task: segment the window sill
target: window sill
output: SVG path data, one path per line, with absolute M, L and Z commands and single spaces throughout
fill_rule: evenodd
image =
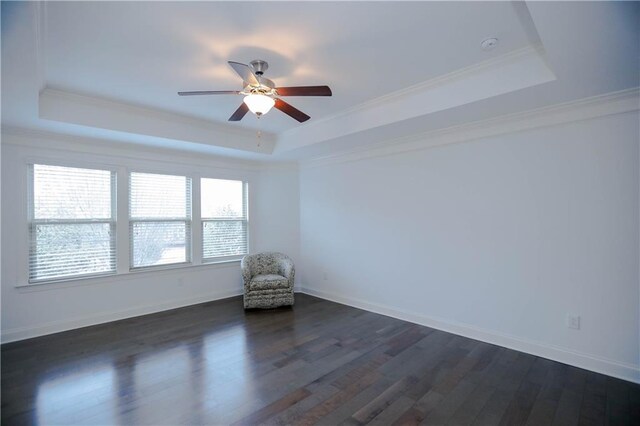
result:
M 208 269 L 216 269 L 232 267 L 239 265 L 241 259 L 235 259 L 215 262 L 209 262 L 195 265 L 191 264 L 165 265 L 167 266 L 136 269 L 124 273 L 114 274 L 107 274 L 96 276 L 71 278 L 59 280 L 33 283 L 29 284 L 18 284 L 13 287 L 17 290 L 22 293 L 53 290 L 70 287 L 96 285 L 115 280 L 118 281 L 139 279 L 141 276 L 158 274 L 163 275 L 182 274 L 190 270 L 205 268 Z

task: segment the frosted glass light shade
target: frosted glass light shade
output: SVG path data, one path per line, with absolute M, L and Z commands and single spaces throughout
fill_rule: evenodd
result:
M 243 101 L 246 104 L 250 111 L 257 115 L 261 115 L 265 114 L 273 107 L 275 103 L 274 99 L 268 96 L 259 94 L 250 94 L 245 97 Z

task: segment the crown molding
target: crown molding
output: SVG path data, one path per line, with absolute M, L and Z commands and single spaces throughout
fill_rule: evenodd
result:
M 10 126 L 1 126 L 2 146 L 6 145 L 30 148 L 104 155 L 115 157 L 138 160 L 149 160 L 157 162 L 166 162 L 174 164 L 181 163 L 185 165 L 203 167 L 211 167 L 219 169 L 255 171 L 262 170 L 263 162 L 224 157 L 219 155 L 202 153 L 194 153 L 184 150 L 161 147 L 151 147 L 138 144 L 104 139 L 62 134 L 53 132 Z
M 40 96 L 51 97 L 92 106 L 117 109 L 128 113 L 150 118 L 159 119 L 169 122 L 179 122 L 191 126 L 206 129 L 213 129 L 219 132 L 237 136 L 255 138 L 255 131 L 243 128 L 238 128 L 208 120 L 198 118 L 172 112 L 145 107 L 123 102 L 77 93 L 50 87 L 46 87 L 40 94 Z M 277 135 L 267 132 L 262 132 L 262 138 L 263 142 L 270 142 L 275 141 Z
M 283 152 L 371 129 L 404 120 L 459 106 L 555 80 L 556 76 L 548 65 L 544 48 L 541 44 L 524 46 L 510 52 L 428 80 L 382 96 L 315 121 L 304 126 L 294 128 L 279 134 L 275 152 Z M 426 95 L 432 100 L 428 103 L 421 102 Z
M 488 69 L 492 69 L 514 63 L 520 59 L 532 55 L 544 56 L 544 50 L 541 44 L 530 45 L 512 51 L 496 57 L 485 60 L 437 77 L 388 93 L 384 95 L 367 101 L 334 114 L 315 120 L 315 123 L 329 122 L 335 119 L 348 116 L 373 108 L 385 105 L 391 102 L 402 99 L 409 95 L 443 86 L 457 80 L 466 78 Z
M 195 145 L 193 151 L 206 151 L 206 147 L 214 148 L 215 154 L 225 155 L 224 150 L 248 153 L 270 155 L 275 145 L 275 137 L 270 134 L 263 134 L 258 144 L 254 131 L 242 129 L 231 129 L 227 126 L 199 119 L 96 97 L 47 88 L 39 94 L 39 119 L 119 132 L 132 135 L 146 137 L 160 138 L 164 140 L 184 142 Z M 202 149 L 197 148 L 198 144 Z
M 389 140 L 376 144 L 324 156 L 320 156 L 301 161 L 301 168 L 310 168 L 360 160 L 369 158 L 392 155 L 412 151 L 427 149 L 448 144 L 464 142 L 492 136 L 579 121 L 610 115 L 634 111 L 638 111 L 640 107 L 640 87 L 623 90 L 522 112 L 509 114 L 497 117 Z

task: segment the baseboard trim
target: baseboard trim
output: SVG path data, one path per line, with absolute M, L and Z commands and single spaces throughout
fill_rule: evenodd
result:
M 417 324 L 515 350 L 614 377 L 636 383 L 640 383 L 640 366 L 618 362 L 613 360 L 603 358 L 544 343 L 521 338 L 492 330 L 483 329 L 472 325 L 450 321 L 417 313 L 403 311 L 390 307 L 345 296 L 336 295 L 302 286 L 300 292 L 316 297 Z
M 168 301 L 163 303 L 146 305 L 115 312 L 106 313 L 90 316 L 61 321 L 54 321 L 33 327 L 26 327 L 3 330 L 0 339 L 2 344 L 28 339 L 89 326 L 101 324 L 159 312 L 188 306 L 222 299 L 237 296 L 242 294 L 242 289 L 224 291 L 177 300 Z
M 343 296 L 330 294 L 310 288 L 296 286 L 295 291 L 372 312 L 459 335 L 549 359 L 610 376 L 640 384 L 640 367 L 603 358 L 544 343 L 521 338 L 490 330 L 416 313 L 404 311 L 374 303 Z M 3 344 L 65 331 L 154 313 L 222 299 L 241 295 L 243 290 L 239 289 L 166 302 L 158 304 L 141 306 L 121 311 L 63 321 L 56 321 L 32 327 L 9 329 L 2 332 L 0 339 Z

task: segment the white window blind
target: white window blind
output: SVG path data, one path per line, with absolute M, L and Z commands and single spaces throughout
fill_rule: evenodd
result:
M 246 182 L 231 180 L 210 179 L 204 178 L 201 181 L 201 206 L 203 253 L 203 261 L 214 261 L 223 258 L 232 258 L 241 256 L 248 252 L 248 217 L 247 200 L 248 190 Z
M 191 258 L 191 179 L 184 176 L 163 175 L 131 172 L 129 182 L 129 204 L 131 259 L 131 269 L 137 268 L 190 262 Z
M 30 201 L 29 216 L 30 241 L 29 260 L 29 283 L 68 278 L 80 276 L 115 273 L 116 269 L 115 244 L 115 188 L 116 176 L 114 171 L 31 164 L 29 168 Z

